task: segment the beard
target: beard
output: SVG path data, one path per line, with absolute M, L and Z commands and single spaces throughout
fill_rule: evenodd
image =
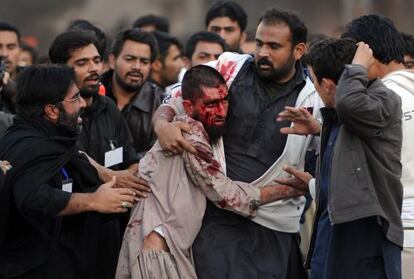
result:
M 98 94 L 100 85 L 99 81 L 97 84 L 85 86 L 87 85 L 85 85 L 81 88 L 79 88 L 79 92 L 82 97 L 85 98 L 89 98 L 94 97 Z M 84 80 L 86 81 L 93 79 L 98 80 L 99 80 L 99 76 L 97 73 L 93 73 Z
M 195 112 L 192 117 L 193 119 L 198 121 L 201 122 L 205 130 L 209 137 L 210 143 L 214 144 L 222 137 L 226 130 L 226 122 L 224 122 L 224 124 L 220 126 L 212 125 L 210 125 L 206 123 L 201 118 L 200 114 L 196 112 Z
M 114 71 L 115 79 L 116 83 L 124 90 L 129 93 L 133 94 L 139 91 L 140 90 L 142 86 L 144 81 L 142 73 L 142 82 L 138 83 L 130 84 L 126 82 L 125 81 L 116 71 Z M 128 75 L 128 74 L 129 73 L 125 74 Z
M 291 54 L 287 62 L 280 67 L 279 68 L 275 68 L 272 63 L 271 61 L 264 57 L 260 59 L 256 62 L 256 70 L 261 80 L 265 82 L 277 82 L 286 78 L 291 71 L 295 67 L 296 61 L 293 57 Z M 261 64 L 262 65 L 266 65 L 270 66 L 270 70 L 264 70 L 260 69 Z
M 222 137 L 226 130 L 226 125 L 224 124 L 221 126 L 206 125 L 203 123 L 202 123 L 204 128 L 209 136 L 210 142 L 213 144 L 217 143 L 218 140 Z
M 89 98 L 97 96 L 99 91 L 99 85 L 100 87 L 99 83 L 97 86 L 92 86 L 88 88 L 84 87 L 79 89 L 79 92 L 82 98 Z
M 63 108 L 64 107 L 60 107 L 59 110 L 59 116 L 58 120 L 57 125 L 58 126 L 62 128 L 72 136 L 78 136 L 81 132 L 82 128 L 82 124 L 78 122 L 78 117 L 80 116 L 81 112 L 82 111 L 76 112 L 78 113 L 71 114 L 67 113 Z

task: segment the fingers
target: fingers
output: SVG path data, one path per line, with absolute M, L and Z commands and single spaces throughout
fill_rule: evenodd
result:
M 284 171 L 296 177 L 299 177 L 302 172 L 290 166 L 285 165 L 283 168 Z
M 192 154 L 197 154 L 197 150 L 189 143 L 184 139 L 183 138 L 180 142 L 180 145 L 188 152 Z
M 176 122 L 178 123 L 176 124 L 181 130 L 181 131 L 185 132 L 189 134 L 192 134 L 191 128 L 188 124 L 180 122 Z
M 115 186 L 117 180 L 116 176 L 112 176 L 111 180 L 101 185 L 101 187 L 105 187 L 112 188 Z
M 128 168 L 128 172 L 134 175 L 135 174 L 139 171 L 139 166 L 138 164 L 134 164 Z
M 296 130 L 294 127 L 283 127 L 285 128 L 281 128 L 280 131 L 283 134 L 296 134 L 297 131 Z

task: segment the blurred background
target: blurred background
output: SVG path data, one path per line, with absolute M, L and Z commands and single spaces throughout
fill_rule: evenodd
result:
M 180 38 L 184 42 L 192 33 L 205 29 L 204 20 L 206 11 L 215 0 L 78 0 L 0 0 L 0 21 L 10 21 L 19 28 L 25 41 L 38 48 L 40 55 L 46 55 L 49 45 L 56 35 L 66 29 L 70 22 L 76 19 L 86 19 L 104 30 L 109 39 L 120 30 L 131 26 L 133 21 L 140 16 L 151 13 L 167 17 L 170 21 L 171 26 L 170 33 Z M 414 33 L 413 15 L 414 11 L 414 0 L 408 0 L 277 0 L 236 0 L 246 11 L 248 15 L 248 26 L 247 30 L 254 34 L 257 19 L 266 8 L 276 6 L 283 9 L 297 11 L 309 29 L 309 34 L 316 33 L 321 33 L 332 36 L 336 36 L 341 33 L 343 26 L 352 19 L 362 14 L 379 13 L 392 19 L 399 30 L 408 33 Z

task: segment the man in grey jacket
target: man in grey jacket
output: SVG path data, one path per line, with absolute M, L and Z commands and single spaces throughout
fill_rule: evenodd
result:
M 321 110 L 324 122 L 321 133 L 321 148 L 316 177 L 316 186 L 310 175 L 285 166 L 285 170 L 294 176 L 287 179 L 277 179 L 276 182 L 304 190 L 309 190 L 316 199 L 318 207 L 308 260 L 311 267 L 311 278 L 401 278 L 401 248 L 403 244 L 403 232 L 400 214 L 402 202 L 401 167 L 400 159 L 402 138 L 401 109 L 401 98 L 372 75 L 373 54 L 369 46 L 363 42 L 357 43 L 350 39 L 325 40 L 311 48 L 307 60 L 314 85 L 326 107 Z M 294 130 L 285 132 L 303 134 L 313 134 L 319 131 L 319 126 L 304 109 L 294 109 L 280 114 L 281 119 L 292 119 L 295 123 Z

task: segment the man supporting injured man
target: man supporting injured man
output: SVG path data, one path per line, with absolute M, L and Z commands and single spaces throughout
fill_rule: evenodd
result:
M 195 147 L 197 154 L 185 153 L 175 156 L 166 156 L 158 141 L 140 162 L 140 176 L 148 181 L 152 192 L 134 208 L 124 238 L 117 269 L 117 278 L 196 278 L 191 251 L 192 244 L 200 229 L 206 206 L 206 197 L 218 207 L 228 210 L 249 218 L 254 218 L 260 205 L 282 199 L 300 196 L 302 192 L 279 185 L 262 186 L 254 183 L 234 182 L 226 177 L 224 153 L 221 136 L 224 131 L 228 107 L 226 82 L 218 71 L 208 66 L 200 65 L 188 70 L 183 79 L 182 89 L 183 105 L 187 115 L 175 117 L 175 120 L 185 123 L 191 127 L 191 132 L 184 135 L 187 141 Z

